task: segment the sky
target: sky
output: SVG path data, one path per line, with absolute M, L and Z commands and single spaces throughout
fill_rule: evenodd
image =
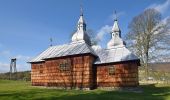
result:
M 85 20 L 87 24 L 87 29 L 93 30 L 95 34 L 95 37 L 100 39 L 99 45 L 101 45 L 104 49 L 111 36 L 109 32 L 112 28 L 114 16 L 114 12 L 116 9 L 119 25 L 121 29 L 123 38 L 128 32 L 128 25 L 133 18 L 148 8 L 154 8 L 161 12 L 163 19 L 170 16 L 170 0 L 0 0 L 0 72 L 8 72 L 10 65 L 10 59 L 16 57 L 17 59 L 17 71 L 31 70 L 30 64 L 26 63 L 32 58 L 39 54 L 50 46 L 50 38 L 54 39 L 52 45 L 61 45 L 70 42 L 71 37 L 71 33 L 76 29 L 76 25 L 80 15 L 80 5 L 83 5 L 83 11 Z

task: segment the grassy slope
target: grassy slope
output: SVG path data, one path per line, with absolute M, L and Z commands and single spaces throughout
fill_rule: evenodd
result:
M 144 91 L 143 93 L 122 92 L 114 91 L 105 91 L 97 90 L 87 91 L 69 90 L 64 90 L 48 89 L 33 87 L 31 86 L 29 82 L 17 81 L 12 81 L 0 80 L 0 100 L 21 100 L 25 99 L 30 100 L 28 99 L 44 100 L 42 99 L 49 100 L 90 100 L 114 100 L 112 99 L 119 100 L 170 100 L 170 86 L 166 86 L 166 87 L 159 86 L 155 87 L 154 85 L 143 85 L 142 87 Z

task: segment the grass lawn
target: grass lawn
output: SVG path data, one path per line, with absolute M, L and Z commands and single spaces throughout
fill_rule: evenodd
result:
M 32 87 L 30 83 L 31 82 L 17 81 L 12 81 L 4 80 L 0 80 L 0 100 L 42 100 L 170 100 L 170 86 L 162 86 L 148 85 L 144 85 L 140 86 L 143 88 L 143 93 L 138 93 L 118 91 L 109 91 L 95 90 L 89 91 L 71 90 L 66 90 L 48 89 L 36 87 Z

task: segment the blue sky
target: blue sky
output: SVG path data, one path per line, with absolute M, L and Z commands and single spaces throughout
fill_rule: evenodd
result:
M 21 71 L 22 70 L 30 70 L 30 65 L 26 63 L 29 59 L 35 56 L 44 50 L 49 47 L 50 42 L 48 41 L 51 36 L 53 39 L 53 44 L 56 45 L 67 43 L 70 41 L 70 34 L 76 29 L 76 25 L 80 14 L 80 5 L 82 1 L 82 5 L 83 3 L 84 16 L 87 24 L 87 28 L 93 30 L 97 36 L 100 36 L 101 40 L 99 44 L 105 47 L 107 42 L 110 38 L 110 34 L 108 33 L 108 29 L 110 29 L 113 23 L 114 10 L 116 10 L 118 14 L 119 25 L 121 29 L 123 37 L 128 31 L 128 25 L 133 17 L 137 15 L 146 9 L 151 7 L 155 8 L 161 12 L 164 18 L 170 15 L 170 4 L 170 0 L 0 0 L 0 60 L 0 72 L 4 72 L 9 71 L 10 58 L 16 57 L 18 58 L 17 63 L 17 69 Z

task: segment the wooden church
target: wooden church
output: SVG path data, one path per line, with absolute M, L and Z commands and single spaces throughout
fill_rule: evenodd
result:
M 141 64 L 138 58 L 126 48 L 125 43 L 121 38 L 121 31 L 118 25 L 117 17 L 114 21 L 113 27 L 111 31 L 111 39 L 108 43 L 106 48 L 100 48 L 91 44 L 90 38 L 86 32 L 86 24 L 83 17 L 83 13 L 81 11 L 80 17 L 77 24 L 77 31 L 73 35 L 70 43 L 64 44 L 62 45 L 52 46 L 48 48 L 36 57 L 29 61 L 31 64 L 31 81 L 33 86 L 41 86 L 72 89 L 76 88 L 83 89 L 107 88 L 124 87 L 135 87 L 139 85 L 138 76 L 138 66 Z

